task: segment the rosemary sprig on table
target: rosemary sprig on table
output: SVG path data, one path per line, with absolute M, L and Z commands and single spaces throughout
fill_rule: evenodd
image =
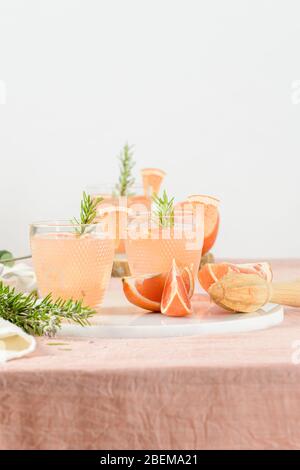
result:
M 97 213 L 97 207 L 100 202 L 104 199 L 101 197 L 97 197 L 93 198 L 89 195 L 84 192 L 81 201 L 80 220 L 74 217 L 71 221 L 74 226 L 75 231 L 78 235 L 82 235 L 86 231 L 87 227 L 86 226 L 93 223 L 96 217 Z
M 154 214 L 158 221 L 160 226 L 165 228 L 174 226 L 174 197 L 169 200 L 165 189 L 161 198 L 155 192 L 152 196 L 152 200 L 154 204 Z
M 115 187 L 114 194 L 116 196 L 129 196 L 133 194 L 130 191 L 130 190 L 134 184 L 135 180 L 132 176 L 132 170 L 135 164 L 133 157 L 133 146 L 129 146 L 126 142 L 119 156 L 120 164 L 120 173 L 118 182 Z
M 60 299 L 52 300 L 51 294 L 46 297 L 42 300 L 38 300 L 34 293 L 28 294 L 16 293 L 14 288 L 6 286 L 0 281 L 0 317 L 20 327 L 26 332 L 30 334 L 39 336 L 46 335 L 51 337 L 55 335 L 61 326 L 61 322 L 65 319 L 77 323 L 83 327 L 89 324 L 88 318 L 96 312 L 88 307 L 82 306 L 82 301 L 64 300 Z

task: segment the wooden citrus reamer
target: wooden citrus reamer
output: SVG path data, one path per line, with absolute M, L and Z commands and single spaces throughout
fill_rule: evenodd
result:
M 218 282 L 212 285 L 209 289 L 209 294 L 214 302 L 225 309 L 238 312 L 253 312 L 270 302 L 295 307 L 300 307 L 300 281 L 277 283 L 270 283 L 255 274 L 229 273 Z

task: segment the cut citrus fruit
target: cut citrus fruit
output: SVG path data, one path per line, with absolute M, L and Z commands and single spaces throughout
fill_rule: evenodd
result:
M 136 290 L 144 297 L 152 301 L 158 302 L 160 306 L 160 304 L 165 283 L 166 277 L 166 273 L 156 275 L 140 277 L 136 278 L 135 283 Z
M 150 210 L 151 208 L 151 198 L 145 195 L 137 195 L 137 194 L 128 197 L 128 207 L 130 207 L 133 211 L 134 212 L 146 212 Z
M 271 283 L 273 275 L 269 262 L 263 262 L 261 263 L 246 263 L 242 264 L 224 263 L 220 263 L 216 264 L 208 263 L 199 271 L 198 276 L 199 281 L 202 286 L 207 292 L 211 285 L 220 280 L 227 274 L 231 272 L 241 273 L 246 274 L 256 274 Z
M 149 275 L 134 277 L 136 276 L 130 276 L 122 278 L 123 286 L 123 290 L 128 300 L 133 304 L 147 310 L 158 312 L 160 311 L 160 305 L 164 288 L 168 274 L 167 272 L 155 275 Z M 180 274 L 186 290 L 188 297 L 191 298 L 194 291 L 194 279 L 190 268 L 184 267 Z
M 143 182 L 144 191 L 145 195 L 150 196 L 154 193 L 159 193 L 160 188 L 163 180 L 166 174 L 164 171 L 156 168 L 146 168 L 141 170 L 141 171 Z
M 189 298 L 193 297 L 195 285 L 193 273 L 188 267 L 184 267 L 181 271 L 181 276 L 185 286 Z
M 123 289 L 124 293 L 128 301 L 133 304 L 143 309 L 148 310 L 154 312 L 160 312 L 160 300 L 152 300 L 148 298 L 139 292 L 136 285 L 137 279 L 134 277 L 122 277 Z M 162 280 L 157 280 L 157 285 L 160 286 L 160 281 Z M 144 289 L 147 291 L 148 293 L 148 289 Z
M 153 301 L 161 302 L 163 292 L 168 273 L 162 273 L 155 275 L 149 275 L 133 278 L 135 281 L 135 286 L 138 292 L 143 296 Z M 191 271 L 188 267 L 184 267 L 181 272 L 179 271 L 185 286 L 188 295 L 190 299 L 194 292 L 194 280 L 193 275 Z
M 174 316 L 176 317 L 185 316 L 192 313 L 191 307 L 191 303 L 182 277 L 177 267 L 175 260 L 173 260 L 172 267 L 166 279 L 161 302 L 161 313 L 168 316 Z
M 202 252 L 203 255 L 211 249 L 214 244 L 217 237 L 219 226 L 219 200 L 214 197 L 206 195 L 193 195 L 188 197 L 187 202 L 194 204 L 196 203 L 200 203 L 204 205 L 204 242 Z

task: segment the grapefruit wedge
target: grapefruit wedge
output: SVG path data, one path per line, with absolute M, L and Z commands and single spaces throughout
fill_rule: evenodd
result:
M 219 205 L 220 201 L 216 198 L 212 196 L 204 195 L 192 195 L 185 200 L 176 204 L 175 209 L 179 209 L 183 211 L 187 210 L 188 211 L 197 209 L 197 205 L 201 204 L 204 208 L 204 241 L 202 251 L 202 255 L 205 255 L 213 246 L 217 237 L 219 226 Z
M 143 278 L 137 278 L 131 276 L 122 278 L 123 287 L 123 291 L 128 301 L 133 304 L 143 309 L 148 310 L 152 312 L 160 312 L 160 300 L 156 294 L 156 290 L 151 291 L 151 295 L 152 299 L 142 294 L 139 289 L 144 283 Z M 156 279 L 154 282 L 155 285 L 160 286 L 162 281 L 161 279 Z M 148 279 L 150 278 L 145 277 L 144 280 Z M 146 290 L 148 293 L 148 288 Z
M 145 195 L 150 196 L 154 193 L 158 194 L 163 180 L 166 174 L 164 171 L 157 168 L 146 168 L 141 170 L 141 171 L 143 182 L 144 191 Z
M 179 317 L 188 315 L 192 313 L 191 304 L 183 279 L 177 267 L 175 260 L 173 260 L 172 267 L 166 279 L 161 302 L 161 313 L 165 315 L 170 316 Z
M 205 195 L 193 195 L 188 197 L 188 202 L 195 204 L 199 203 L 204 205 L 204 242 L 202 252 L 203 255 L 207 253 L 211 249 L 214 244 L 216 240 L 219 228 L 219 205 L 220 201 L 216 198 L 211 196 Z
M 161 274 L 139 277 L 135 277 L 135 286 L 139 293 L 148 299 L 156 301 L 161 302 L 163 292 L 168 273 L 161 273 Z M 193 275 L 191 271 L 188 267 L 186 267 L 179 271 L 185 286 L 188 295 L 190 299 L 194 292 L 194 280 Z
M 122 279 L 124 294 L 129 302 L 141 308 L 154 312 L 161 312 L 161 302 L 164 289 L 168 274 L 167 272 L 154 275 L 136 276 L 129 276 Z M 179 274 L 181 277 L 186 291 L 189 298 L 191 298 L 194 292 L 194 279 L 191 271 L 188 267 L 184 267 Z
M 262 262 L 260 263 L 246 263 L 242 264 L 224 263 L 208 263 L 201 268 L 198 274 L 198 278 L 201 285 L 206 291 L 216 282 L 220 280 L 227 274 L 231 272 L 241 273 L 246 274 L 256 274 L 267 281 L 271 283 L 273 276 L 272 271 L 269 262 Z

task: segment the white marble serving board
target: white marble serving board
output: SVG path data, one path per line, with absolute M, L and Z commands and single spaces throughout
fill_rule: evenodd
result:
M 109 290 L 100 312 L 91 319 L 91 326 L 81 327 L 75 324 L 64 324 L 59 332 L 59 336 L 73 336 L 107 338 L 135 338 L 168 337 L 226 334 L 245 332 L 269 328 L 279 324 L 283 321 L 284 315 L 283 307 L 271 303 L 254 313 L 248 314 L 230 313 L 210 303 L 207 296 L 196 296 L 193 305 L 195 313 L 190 316 L 178 318 L 167 317 L 158 313 L 150 313 L 129 304 L 120 290 Z

